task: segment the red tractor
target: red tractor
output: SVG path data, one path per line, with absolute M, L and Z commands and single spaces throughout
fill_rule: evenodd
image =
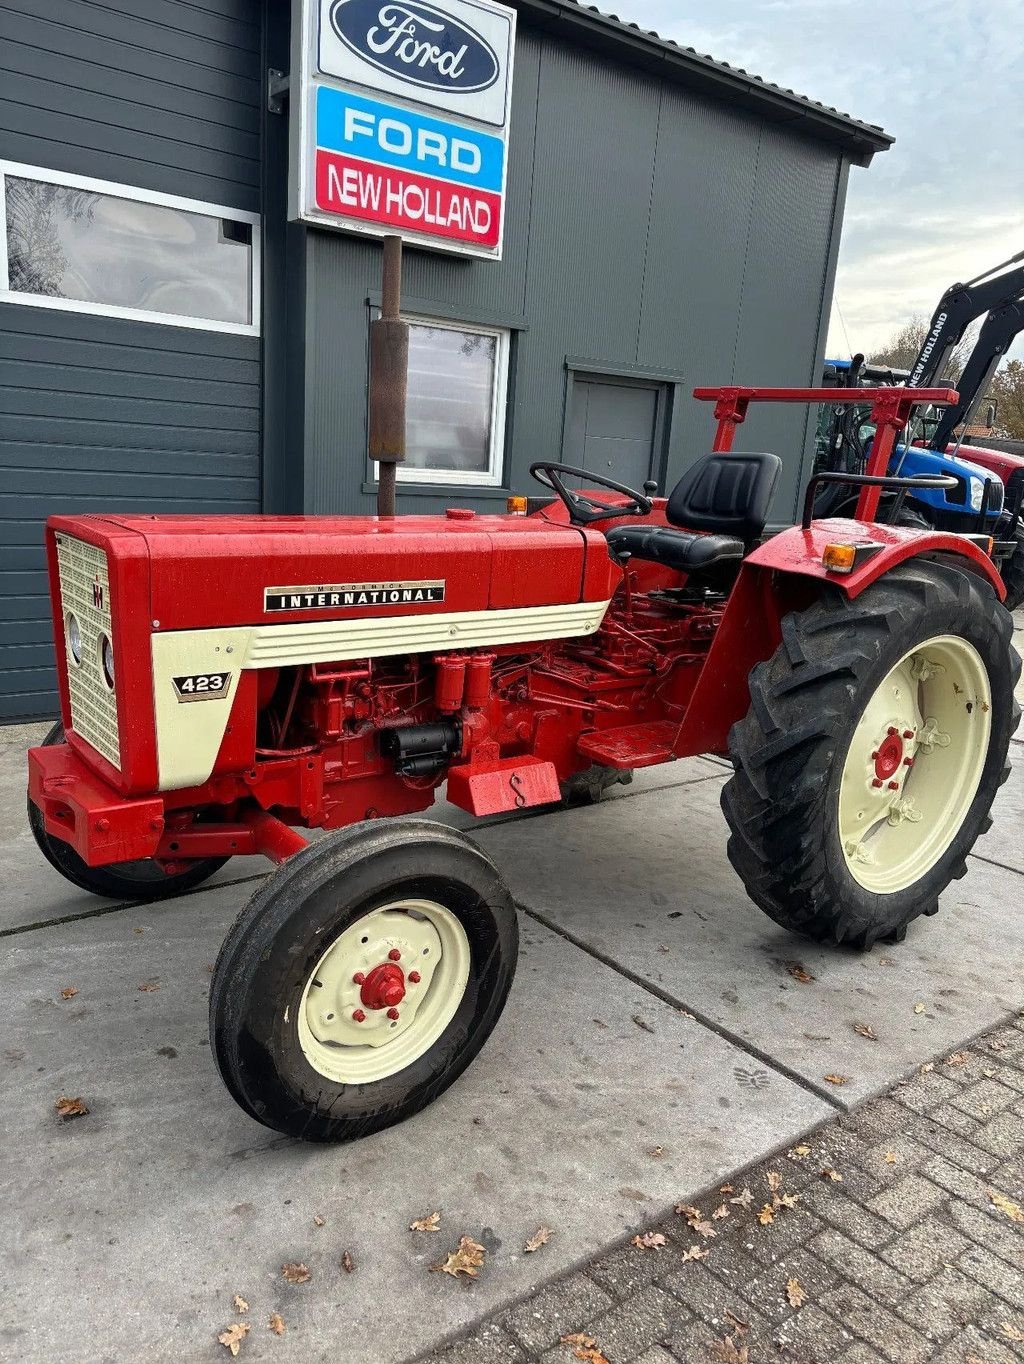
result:
M 930 913 L 986 824 L 1019 714 L 1012 695 L 1020 668 L 988 539 L 875 523 L 878 494 L 911 482 L 882 476 L 910 403 L 955 401 L 949 390 L 697 390 L 718 403 L 715 451 L 688 470 L 667 500 L 623 487 L 556 463 L 531 468 L 548 493 L 522 514 L 484 515 L 454 508 L 437 517 L 292 517 L 54 516 L 46 530 L 63 721 L 29 757 L 29 820 L 43 854 L 71 882 L 104 896 L 151 901 L 197 886 L 233 855 L 264 853 L 277 864 L 229 931 L 211 980 L 211 1047 L 227 1087 L 250 1116 L 284 1133 L 315 1140 L 348 1140 L 390 1125 L 427 1105 L 467 1067 L 496 1023 L 510 990 L 517 954 L 516 908 L 494 864 L 462 833 L 426 820 L 384 821 L 426 810 L 445 781 L 449 801 L 479 816 L 556 803 L 575 782 L 596 790 L 622 772 L 706 752 L 730 755 L 736 770 L 722 792 L 731 860 L 754 902 L 782 926 L 812 938 L 865 949 Z M 781 462 L 775 455 L 728 452 L 750 400 L 873 403 L 877 436 L 855 519 L 811 521 L 812 485 L 803 524 L 760 543 Z M 334 831 L 309 843 L 297 828 Z

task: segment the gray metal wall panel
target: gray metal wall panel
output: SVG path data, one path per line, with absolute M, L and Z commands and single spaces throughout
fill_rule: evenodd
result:
M 517 45 L 505 258 L 499 265 L 407 251 L 404 290 L 406 299 L 438 300 L 440 315 L 500 323 L 520 313 L 523 328 L 514 332 L 505 484 L 519 491 L 530 486 L 526 468 L 533 459 L 560 456 L 567 385 L 566 357 L 587 357 L 614 371 L 658 370 L 681 376 L 668 445 L 668 482 L 711 446 L 711 406 L 692 402 L 688 391 L 698 383 L 813 383 L 831 290 L 830 276 L 841 208 L 841 152 L 587 51 L 579 50 L 521 24 Z M 380 246 L 340 234 L 310 231 L 307 257 L 305 507 L 308 511 L 371 511 L 373 498 L 364 491 L 367 296 L 379 289 Z M 772 519 L 789 519 L 808 454 L 803 411 L 776 409 L 749 419 L 737 446 L 779 450 L 787 468 Z M 427 512 L 452 504 L 495 507 L 493 492 L 400 490 L 400 504 L 407 512 Z
M 44 516 L 61 511 L 246 512 L 260 510 L 261 357 L 259 339 L 0 304 L 0 720 L 54 712 L 56 708 L 42 532 Z M 261 6 L 254 0 L 119 0 L 107 5 L 78 0 L 9 0 L 0 13 L 0 122 L 3 157 L 250 210 L 259 209 L 261 100 Z

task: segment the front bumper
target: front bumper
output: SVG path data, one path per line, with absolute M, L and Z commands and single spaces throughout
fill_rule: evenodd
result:
M 161 798 L 125 799 L 92 770 L 67 744 L 31 748 L 28 753 L 29 782 L 28 796 L 41 812 L 47 833 L 69 844 L 90 867 L 154 857 L 164 832 L 164 807 Z

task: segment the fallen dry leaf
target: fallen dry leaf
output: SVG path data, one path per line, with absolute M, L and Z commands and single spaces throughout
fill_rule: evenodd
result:
M 741 1336 L 745 1335 L 749 1332 L 750 1326 L 749 1321 L 742 1319 L 730 1309 L 726 1308 L 724 1311 L 724 1315 L 733 1328 L 734 1333 Z
M 550 1241 L 552 1234 L 551 1229 L 545 1226 L 541 1226 L 537 1230 L 525 1243 L 524 1250 L 527 1253 L 533 1253 Z
M 592 1337 L 580 1332 L 560 1336 L 560 1342 L 572 1346 L 574 1357 L 586 1362 L 586 1364 L 609 1364 L 607 1358 L 597 1347 L 596 1340 Z
M 760 1210 L 757 1215 L 757 1221 L 763 1226 L 768 1225 L 774 1221 L 775 1213 L 771 1205 L 766 1203 Z
M 1018 1204 L 999 1191 L 988 1189 L 987 1193 L 990 1200 L 995 1206 L 1015 1223 L 1024 1223 L 1024 1212 Z
M 717 1232 L 712 1226 L 710 1220 L 702 1220 L 692 1224 L 692 1229 L 700 1235 L 706 1240 L 712 1239 L 717 1236 Z
M 355 1268 L 355 1263 L 350 1251 L 346 1250 L 343 1254 L 341 1260 L 341 1267 L 345 1273 L 351 1274 Z
M 634 1236 L 631 1243 L 634 1246 L 641 1249 L 659 1249 L 664 1247 L 667 1243 L 667 1238 L 662 1234 L 651 1230 L 640 1235 Z
M 810 1146 L 806 1145 L 800 1145 L 791 1149 L 787 1154 L 791 1160 L 801 1160 L 810 1154 L 811 1150 Z
M 61 998 L 67 1000 L 76 996 L 79 992 L 77 987 L 70 986 L 62 989 L 61 992 Z
M 712 1212 L 711 1217 L 714 1220 L 720 1220 L 728 1217 L 728 1207 L 723 1203 Z
M 152 992 L 160 989 L 160 983 L 152 980 L 143 983 L 138 986 L 138 990 L 141 992 Z
M 461 1274 L 471 1278 L 477 1278 L 479 1269 L 483 1264 L 486 1252 L 484 1247 L 468 1236 L 463 1235 L 460 1239 L 458 1248 L 454 1251 L 450 1252 L 445 1262 L 436 1266 L 440 1271 L 457 1278 Z
M 918 1073 L 922 1075 L 928 1074 L 934 1070 L 934 1062 L 930 1062 L 920 1065 Z
M 779 1207 L 792 1208 L 800 1201 L 801 1194 L 785 1193 L 778 1197 L 775 1201 Z
M 749 1364 L 749 1348 L 745 1345 L 737 1346 L 734 1339 L 730 1336 L 721 1341 L 714 1341 L 710 1346 L 710 1357 L 718 1364 Z
M 968 1053 L 960 1051 L 952 1054 L 945 1058 L 945 1064 L 950 1066 L 957 1067 L 963 1066 L 968 1061 Z
M 807 1293 L 797 1278 L 793 1277 L 787 1280 L 786 1287 L 786 1295 L 790 1306 L 794 1308 L 799 1308 L 807 1299 Z
M 62 1095 L 54 1102 L 57 1115 L 61 1120 L 65 1121 L 82 1116 L 88 1115 L 89 1109 L 81 1097 L 67 1097 Z
M 810 983 L 816 978 L 805 969 L 801 963 L 797 962 L 788 964 L 787 969 L 790 975 L 800 983 Z
M 424 1217 L 414 1220 L 410 1225 L 409 1229 L 416 1232 L 433 1233 L 439 1232 L 440 1212 L 436 1211 Z
M 289 1262 L 282 1265 L 281 1273 L 284 1279 L 290 1284 L 300 1284 L 308 1281 L 311 1277 L 310 1269 L 303 1263 L 299 1262 Z
M 268 1323 L 268 1327 L 274 1334 L 279 1336 L 284 1334 L 286 1328 L 284 1320 L 280 1313 L 275 1312 L 271 1314 Z
M 139 926 L 133 926 L 132 930 L 133 934 L 142 935 L 145 931 L 143 927 Z
M 245 1313 L 249 1311 L 249 1303 L 243 1298 L 239 1294 L 235 1294 L 233 1298 L 233 1305 L 236 1311 L 240 1313 Z
M 896 1164 L 898 1158 L 895 1152 L 891 1151 L 887 1151 L 884 1155 L 884 1161 L 888 1164 Z
M 694 1243 L 681 1257 L 681 1261 L 684 1262 L 700 1260 L 708 1257 L 709 1251 Z
M 746 1186 L 741 1193 L 729 1199 L 731 1204 L 739 1206 L 749 1210 L 753 1202 L 753 1194 Z
M 853 1025 L 853 1029 L 855 1033 L 869 1040 L 878 1040 L 878 1035 L 870 1024 L 859 1022 Z
M 732 1194 L 734 1191 L 734 1187 L 731 1183 L 727 1183 L 720 1186 L 718 1191 L 722 1194 Z
M 843 1176 L 833 1168 L 826 1166 L 820 1172 L 821 1178 L 836 1182 L 843 1182 Z
M 702 1212 L 697 1208 L 692 1205 L 684 1203 L 678 1203 L 674 1209 L 675 1213 L 684 1217 L 690 1226 L 701 1220 L 703 1216 Z
M 240 1348 L 240 1343 L 250 1331 L 250 1325 L 246 1323 L 234 1323 L 218 1335 L 217 1340 L 229 1350 L 232 1356 L 237 1356 Z
M 828 1082 L 837 1086 L 845 1085 L 851 1077 L 834 1073 L 828 1073 L 823 1078 Z
M 322 1216 L 316 1213 L 313 1217 L 313 1224 L 317 1227 L 323 1227 L 326 1223 L 326 1219 Z
M 1013 1323 L 1004 1321 L 1000 1325 L 1000 1329 L 1005 1339 L 1018 1343 L 1024 1343 L 1024 1331 Z
M 770 1190 L 774 1192 L 778 1190 L 782 1183 L 782 1175 L 777 1171 L 769 1171 L 766 1175 L 766 1182 Z
M 925 1013 L 926 1009 L 926 1005 L 922 1002 L 918 1002 L 914 1004 L 913 1009 L 914 1014 L 920 1015 Z

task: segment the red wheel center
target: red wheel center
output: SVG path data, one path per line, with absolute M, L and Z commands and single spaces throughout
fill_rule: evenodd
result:
M 400 1004 L 405 997 L 405 979 L 402 968 L 390 962 L 377 965 L 367 973 L 360 992 L 360 998 L 363 1005 L 370 1009 L 377 1010 L 392 1008 Z
M 898 733 L 888 735 L 881 743 L 875 755 L 874 765 L 876 778 L 883 781 L 888 779 L 899 769 L 903 762 L 904 746 L 902 737 Z

